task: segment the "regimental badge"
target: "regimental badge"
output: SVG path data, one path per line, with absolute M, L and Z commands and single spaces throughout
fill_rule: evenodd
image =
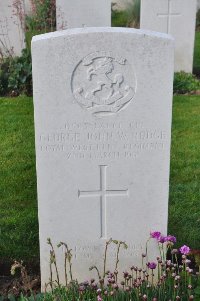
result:
M 93 53 L 84 58 L 76 67 L 73 73 L 71 84 L 74 97 L 80 106 L 84 109 L 89 111 L 92 115 L 104 116 L 118 113 L 120 111 L 126 107 L 134 98 L 136 91 L 136 77 L 131 67 L 126 59 L 118 56 L 114 56 L 111 52 L 102 51 Z

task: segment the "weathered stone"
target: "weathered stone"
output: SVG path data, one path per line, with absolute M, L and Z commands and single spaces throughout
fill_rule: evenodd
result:
M 60 30 L 70 28 L 88 27 L 111 26 L 111 0 L 86 0 L 82 1 L 78 0 L 56 0 L 57 12 L 57 30 Z
M 0 3 L 0 56 L 11 56 L 20 55 L 22 50 L 25 46 L 24 21 L 24 16 L 25 12 L 24 7 L 24 2 L 15 1 L 11 0 L 1 0 Z
M 132 265 L 141 263 L 141 254 L 151 230 L 159 230 L 166 235 L 167 229 L 169 174 L 173 73 L 173 56 L 174 50 L 173 41 L 168 35 L 131 29 L 96 28 L 73 29 L 34 37 L 32 45 L 36 144 L 39 217 L 42 286 L 49 280 L 49 247 L 46 243 L 47 237 L 51 238 L 54 245 L 61 241 L 67 242 L 73 253 L 73 263 L 74 277 L 81 281 L 97 276 L 88 270 L 91 265 L 102 266 L 103 251 L 106 240 L 110 238 L 126 241 L 129 246 L 128 250 L 122 250 L 120 257 L 120 267 L 124 270 Z M 64 254 L 56 250 L 61 280 L 64 283 Z M 113 271 L 116 252 L 116 248 L 112 246 L 108 256 L 108 267 Z M 149 247 L 149 260 L 156 255 L 156 247 Z
M 194 39 L 195 35 L 196 9 L 197 4 L 195 0 L 141 0 L 141 20 L 140 25 L 141 29 L 146 29 L 171 34 L 175 39 L 175 71 L 179 71 L 192 72 L 193 66 Z

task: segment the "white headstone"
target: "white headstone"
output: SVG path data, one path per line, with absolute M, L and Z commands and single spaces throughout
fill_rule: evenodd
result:
M 24 1 L 25 5 L 25 11 L 26 15 L 30 15 L 32 12 L 32 1 L 30 0 L 24 0 L 25 2 Z
M 195 35 L 196 9 L 196 0 L 141 0 L 141 17 L 140 28 L 155 31 L 171 34 L 175 39 L 175 71 L 179 71 L 192 72 L 193 66 L 194 39 Z
M 128 6 L 134 2 L 131 0 L 115 0 L 117 1 L 112 1 L 114 5 L 114 9 L 116 7 L 117 10 L 123 10 L 127 9 Z
M 126 241 L 129 246 L 128 250 L 122 252 L 121 266 L 124 270 L 141 259 L 141 253 L 151 230 L 159 230 L 167 234 L 168 190 L 171 130 L 174 42 L 168 35 L 131 29 L 98 28 L 68 30 L 34 37 L 32 44 L 36 144 L 39 217 L 42 285 L 49 280 L 49 246 L 45 243 L 49 236 L 55 244 L 61 241 L 67 242 L 73 251 L 73 265 L 75 278 L 82 281 L 94 275 L 87 269 L 92 265 L 102 265 L 103 249 L 106 239 L 112 238 Z M 57 252 L 59 265 L 63 271 L 63 254 Z M 108 262 L 113 263 L 114 250 L 108 257 Z M 155 256 L 155 248 L 151 251 Z M 62 272 L 62 282 L 64 277 Z
M 80 0 L 56 0 L 57 24 L 57 30 L 60 30 L 70 28 L 93 27 L 107 26 L 111 26 L 111 0 Z
M 22 50 L 25 46 L 24 23 L 24 5 L 23 1 L 19 2 L 20 1 L 6 0 L 1 0 L 0 3 L 0 51 L 1 55 L 20 55 Z

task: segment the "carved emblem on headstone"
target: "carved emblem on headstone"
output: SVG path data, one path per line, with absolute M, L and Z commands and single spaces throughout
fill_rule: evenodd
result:
M 102 51 L 93 53 L 84 58 L 76 67 L 72 75 L 72 83 L 71 81 L 73 95 L 81 107 L 89 111 L 94 115 L 103 116 L 114 114 L 125 108 L 131 101 L 135 95 L 136 87 L 136 81 L 134 72 L 126 59 L 121 57 L 115 56 L 111 53 Z

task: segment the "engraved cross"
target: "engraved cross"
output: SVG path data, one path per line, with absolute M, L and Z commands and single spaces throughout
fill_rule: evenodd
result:
M 167 33 L 170 33 L 171 29 L 171 18 L 174 17 L 178 17 L 182 15 L 179 13 L 172 13 L 171 8 L 171 0 L 168 0 L 168 12 L 166 13 L 158 13 L 157 16 L 160 17 L 167 17 Z
M 129 194 L 129 190 L 128 189 L 122 190 L 107 190 L 107 184 L 106 186 L 107 180 L 107 166 L 105 165 L 100 165 L 100 189 L 98 190 L 84 191 L 78 191 L 78 197 L 96 197 L 96 196 L 100 197 L 100 216 L 101 234 L 101 238 L 103 239 L 107 239 L 107 197 L 113 197 L 126 196 L 126 198 Z

